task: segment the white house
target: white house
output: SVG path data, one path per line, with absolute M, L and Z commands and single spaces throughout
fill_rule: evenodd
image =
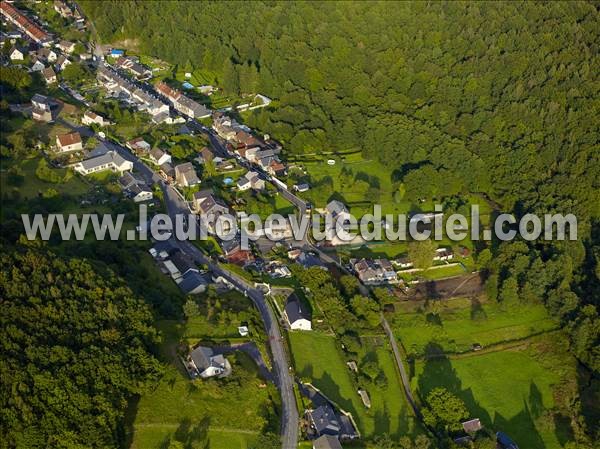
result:
M 91 111 L 86 111 L 83 116 L 82 119 L 82 123 L 86 125 L 96 124 L 100 126 L 105 126 L 110 124 L 110 122 L 104 118 L 104 117 Z
M 284 309 L 284 315 L 292 330 L 304 330 L 308 331 L 312 330 L 310 315 L 306 309 L 301 305 L 300 300 L 293 293 L 288 299 Z
M 42 71 L 45 67 L 45 66 L 39 59 L 35 59 L 32 65 L 29 70 L 31 72 L 38 72 Z
M 79 151 L 83 149 L 83 145 L 81 137 L 78 132 L 73 132 L 66 134 L 61 134 L 56 136 L 57 151 L 62 152 Z
M 153 198 L 153 194 L 152 190 L 145 185 L 136 184 L 127 189 L 132 200 L 136 203 L 152 200 Z
M 21 49 L 15 46 L 14 46 L 10 49 L 9 54 L 9 58 L 13 61 L 20 61 L 24 60 L 24 50 Z
M 62 40 L 55 46 L 58 48 L 62 51 L 69 54 L 73 52 L 75 48 L 75 43 L 63 40 Z
M 199 346 L 192 350 L 188 358 L 190 371 L 193 377 L 209 378 L 212 377 L 225 377 L 231 373 L 231 366 L 228 360 L 221 354 L 216 354 L 213 349 L 208 347 Z
M 104 154 L 85 160 L 74 165 L 74 169 L 79 173 L 85 175 L 106 170 L 111 170 L 120 174 L 133 169 L 133 163 L 122 158 L 119 154 L 114 151 L 109 151 Z
M 149 155 L 149 159 L 155 164 L 160 166 L 166 163 L 171 163 L 172 159 L 170 155 L 162 150 L 158 148 L 154 148 L 150 151 Z
M 240 191 L 244 191 L 251 188 L 255 190 L 260 190 L 264 189 L 265 185 L 265 181 L 260 178 L 258 173 L 254 171 L 249 171 L 243 176 L 238 179 L 237 186 Z
M 63 71 L 67 66 L 71 64 L 71 62 L 65 55 L 61 55 L 57 60 L 55 66 L 58 71 Z
M 53 67 L 48 67 L 42 70 L 42 77 L 43 77 L 46 84 L 52 84 L 57 82 L 57 78 L 56 74 L 52 68 Z

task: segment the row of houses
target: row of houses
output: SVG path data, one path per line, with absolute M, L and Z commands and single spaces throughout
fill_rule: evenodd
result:
M 210 282 L 210 278 L 201 272 L 191 259 L 177 248 L 173 244 L 170 240 L 158 242 L 149 250 L 151 255 L 156 261 L 163 272 L 169 275 L 182 291 L 185 294 L 199 294 L 205 292 Z
M 129 71 L 133 75 L 140 80 L 146 80 L 152 77 L 152 73 L 151 69 L 144 65 L 140 64 L 138 59 L 132 56 L 121 56 L 116 60 L 115 66 L 120 69 Z
M 368 285 L 374 285 L 395 284 L 399 282 L 397 274 L 389 260 L 381 258 L 377 259 L 351 259 L 350 263 L 354 271 L 363 284 Z
M 279 157 L 282 148 L 279 144 L 269 139 L 260 139 L 252 134 L 250 128 L 240 124 L 234 119 L 221 112 L 213 113 L 213 128 L 217 133 L 221 137 L 229 142 L 228 148 L 231 152 L 236 153 L 241 157 L 258 166 L 273 176 L 277 176 L 285 174 L 286 168 Z
M 2 1 L 0 4 L 0 11 L 7 21 L 13 24 L 32 40 L 36 43 L 43 46 L 50 46 L 53 40 L 52 36 L 35 23 L 12 4 L 6 1 Z
M 176 89 L 170 87 L 164 82 L 159 82 L 156 87 L 156 91 L 171 102 L 175 110 L 188 117 L 195 119 L 201 119 L 211 116 L 211 111 L 201 104 L 186 96 Z
M 124 96 L 137 104 L 138 110 L 148 112 L 152 117 L 153 122 L 158 123 L 165 121 L 170 117 L 169 112 L 169 106 L 128 79 L 105 65 L 101 65 L 97 71 L 97 78 L 101 85 L 110 92 Z

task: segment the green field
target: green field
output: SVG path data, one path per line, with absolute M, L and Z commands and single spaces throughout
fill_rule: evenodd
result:
M 274 386 L 266 383 L 259 377 L 254 362 L 243 353 L 238 352 L 227 357 L 232 364 L 233 372 L 229 378 L 191 381 L 175 356 L 175 348 L 181 336 L 199 333 L 199 328 L 189 329 L 184 325 L 171 321 L 158 323 L 164 337 L 161 349 L 163 357 L 171 360 L 163 377 L 152 391 L 141 396 L 139 402 L 132 407 L 130 419 L 131 424 L 129 438 L 132 449 L 143 449 L 162 448 L 168 446 L 169 441 L 176 440 L 184 443 L 184 448 L 243 449 L 250 448 L 264 429 L 278 432 L 278 419 L 274 414 L 278 408 L 278 395 Z
M 21 198 L 26 199 L 34 198 L 49 189 L 54 189 L 62 196 L 76 196 L 85 194 L 91 187 L 76 175 L 71 177 L 68 181 L 61 183 L 54 183 L 43 181 L 36 176 L 36 169 L 40 160 L 39 156 L 17 162 L 2 163 L 1 182 L 2 191 L 7 193 L 14 188 L 18 188 Z M 24 178 L 22 184 L 16 185 L 10 182 L 8 170 L 12 167 L 16 167 Z M 53 169 L 58 174 L 63 177 L 67 171 L 66 169 Z
M 297 375 L 305 381 L 309 381 L 346 411 L 351 413 L 363 437 L 371 437 L 385 433 L 396 436 L 412 434 L 416 431 L 414 422 L 400 385 L 390 350 L 382 339 L 363 339 L 364 347 L 368 348 L 362 356 L 377 360 L 387 379 L 387 386 L 379 389 L 373 385 L 364 386 L 370 395 L 372 406 L 369 410 L 365 408 L 357 393 L 357 389 L 342 354 L 338 341 L 335 337 L 319 333 L 314 332 L 290 332 L 289 337 Z
M 522 449 L 559 449 L 572 437 L 568 418 L 562 414 L 562 405 L 559 401 L 568 402 L 567 391 L 577 386 L 568 384 L 576 382 L 576 362 L 567 352 L 564 335 L 554 334 L 532 339 L 523 346 L 498 352 L 476 353 L 449 359 L 443 358 L 417 362 L 412 386 L 422 398 L 434 387 L 443 386 L 459 396 L 465 403 L 472 417 L 480 418 L 486 428 L 495 432 L 501 430 L 510 435 Z
M 542 304 L 525 304 L 506 307 L 495 302 L 478 302 L 470 299 L 458 298 L 449 300 L 430 302 L 428 306 L 425 302 L 412 302 L 402 303 L 397 306 L 397 311 L 389 316 L 389 320 L 394 330 L 396 338 L 400 340 L 409 354 L 421 355 L 427 352 L 437 352 L 441 350 L 447 352 L 462 352 L 470 350 L 474 342 L 484 346 L 522 338 L 556 328 L 557 324 L 548 314 Z

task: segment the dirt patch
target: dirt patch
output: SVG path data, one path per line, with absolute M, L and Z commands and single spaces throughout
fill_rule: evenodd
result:
M 484 281 L 480 273 L 476 273 L 439 280 L 426 281 L 413 285 L 407 296 L 410 299 L 443 299 L 460 296 L 475 296 L 480 294 L 484 288 Z

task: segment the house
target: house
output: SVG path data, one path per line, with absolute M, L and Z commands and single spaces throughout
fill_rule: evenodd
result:
M 133 169 L 133 163 L 122 158 L 119 154 L 114 151 L 108 151 L 107 153 L 85 160 L 74 165 L 74 169 L 79 173 L 85 175 L 106 170 L 110 170 L 122 174 L 126 171 L 129 171 Z
M 229 212 L 229 208 L 227 206 L 220 198 L 216 197 L 210 188 L 193 193 L 192 207 L 195 212 L 200 215 L 201 225 L 206 227 L 209 232 L 214 233 L 216 232 L 216 225 L 219 217 Z
M 186 187 L 191 187 L 200 184 L 200 180 L 191 162 L 188 162 L 175 166 L 175 179 L 177 183 L 181 186 Z
M 135 203 L 141 203 L 139 202 L 149 201 L 153 199 L 153 193 L 151 189 L 145 184 L 136 184 L 127 189 L 128 195 Z
M 160 166 L 159 174 L 166 180 L 170 181 L 174 179 L 175 175 L 175 171 L 171 163 L 166 163 L 161 165 Z
M 60 55 L 57 60 L 55 66 L 56 70 L 60 71 L 59 72 L 64 70 L 67 66 L 71 64 L 71 61 L 64 55 Z
M 83 150 L 83 145 L 81 137 L 78 132 L 73 132 L 66 134 L 60 134 L 56 136 L 56 140 L 57 150 L 62 153 L 66 152 Z
M 285 175 L 286 169 L 285 165 L 278 160 L 274 159 L 269 162 L 266 168 L 266 170 L 270 175 L 275 176 L 281 176 Z
M 239 326 L 238 328 L 238 332 L 240 336 L 245 337 L 249 335 L 249 330 L 248 326 Z
M 201 346 L 199 346 L 192 350 L 188 358 L 188 362 L 190 363 L 192 369 L 193 377 L 209 378 L 212 377 L 227 377 L 231 372 L 231 366 L 227 359 L 221 354 L 216 354 L 212 348 Z
M 137 59 L 133 57 L 129 56 L 122 56 L 118 58 L 115 64 L 116 67 L 127 70 L 139 79 L 149 79 L 152 75 L 152 71 L 147 67 L 139 63 Z
M 56 12 L 64 18 L 68 18 L 73 16 L 73 12 L 69 6 L 67 5 L 65 1 L 61 0 L 55 0 L 54 3 L 54 8 Z
M 254 171 L 249 171 L 243 176 L 239 178 L 237 182 L 237 186 L 240 191 L 244 191 L 251 188 L 255 190 L 263 190 L 265 187 L 265 181 L 261 179 L 258 173 Z
M 181 277 L 178 285 L 181 290 L 186 294 L 199 294 L 205 292 L 208 286 L 208 280 L 203 276 L 197 272 L 189 272 Z
M 9 51 L 9 57 L 11 61 L 23 61 L 24 59 L 25 54 L 25 50 L 15 46 L 13 46 Z
M 212 161 L 215 157 L 213 152 L 209 148 L 205 146 L 200 150 L 198 160 L 202 163 L 204 163 Z
M 158 148 L 154 148 L 150 151 L 149 155 L 149 159 L 155 164 L 160 166 L 166 163 L 171 163 L 172 160 L 170 155 L 162 150 Z
M 243 265 L 255 259 L 251 251 L 247 250 L 241 248 L 241 244 L 238 238 L 229 240 L 219 240 L 219 245 L 224 255 L 226 260 L 230 263 L 239 265 Z
M 320 436 L 325 435 L 336 436 L 340 434 L 341 427 L 337 417 L 332 407 L 327 404 L 323 404 L 316 409 L 308 411 L 308 416 L 311 427 L 316 434 Z
M 33 119 L 38 121 L 49 122 L 53 120 L 53 110 L 56 106 L 56 103 L 49 97 L 44 96 L 39 94 L 34 94 L 31 100 L 32 108 L 32 115 Z
M 346 206 L 340 201 L 336 200 L 332 200 L 327 204 L 326 209 L 327 214 L 331 216 L 333 220 L 337 220 L 339 216 L 342 222 L 346 221 L 350 215 L 350 214 Z
M 88 125 L 97 124 L 95 125 L 104 126 L 112 124 L 107 120 L 107 119 L 102 116 L 91 111 L 86 111 L 83 116 L 82 121 L 83 124 Z
M 284 315 L 292 330 L 312 330 L 311 319 L 310 315 L 306 307 L 302 305 L 298 297 L 294 293 L 288 297 L 284 310 Z
M 52 63 L 58 60 L 58 54 L 53 50 L 49 48 L 42 48 L 36 52 L 37 57 L 49 63 Z
M 354 270 L 361 281 L 366 285 L 378 285 L 398 282 L 397 274 L 389 260 L 385 259 L 363 259 L 358 260 L 354 259 L 350 260 Z
M 130 149 L 136 153 L 146 153 L 150 152 L 152 146 L 141 137 L 138 137 L 134 139 L 127 142 L 126 141 L 126 146 Z
M 308 191 L 310 187 L 309 184 L 305 183 L 300 183 L 302 184 L 295 184 L 293 187 L 293 189 L 297 192 L 302 193 Z
M 57 78 L 56 74 L 52 68 L 53 67 L 47 67 L 42 70 L 42 76 L 46 84 L 52 84 L 57 82 Z
M 64 40 L 60 40 L 56 46 L 58 48 L 63 52 L 69 54 L 73 52 L 75 48 L 75 43 Z
M 194 264 L 192 260 L 181 251 L 176 251 L 171 255 L 171 260 L 177 269 L 178 272 L 183 276 L 192 272 L 199 273 L 198 267 Z
M 29 70 L 31 72 L 41 72 L 45 67 L 45 66 L 41 60 L 35 57 L 34 56 L 33 62 Z
M 462 423 L 463 428 L 466 433 L 475 433 L 480 430 L 481 430 L 483 426 L 478 418 L 476 418 Z
M 119 178 L 118 182 L 123 190 L 128 189 L 135 185 L 141 185 L 146 184 L 144 180 L 134 174 L 130 172 L 126 172 Z
M 341 445 L 338 438 L 330 435 L 323 435 L 313 441 L 313 449 L 342 449 Z

